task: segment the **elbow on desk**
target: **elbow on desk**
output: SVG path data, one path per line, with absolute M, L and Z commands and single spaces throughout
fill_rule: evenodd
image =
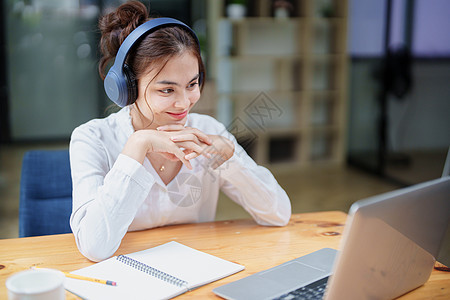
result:
M 109 258 L 112 257 L 115 251 L 105 251 L 105 249 L 101 249 L 101 247 L 95 247 L 85 248 L 78 246 L 78 248 L 81 254 L 85 257 L 91 261 L 95 262 L 99 262 Z
M 79 232 L 76 233 L 74 232 L 76 244 L 78 249 L 83 256 L 90 260 L 94 262 L 99 262 L 109 258 L 114 254 L 117 249 L 119 245 L 111 248 L 112 249 L 105 247 L 104 241 L 98 241 L 93 242 L 85 241 L 81 238 Z
M 275 224 L 275 226 L 285 226 L 289 223 L 291 216 L 291 208 L 289 205 L 289 209 L 287 209 L 285 213 L 280 214 L 280 216 L 278 220 Z
M 83 212 L 78 214 L 72 213 L 70 224 L 72 231 L 74 235 L 76 244 L 79 251 L 86 258 L 94 262 L 102 261 L 109 258 L 113 255 L 120 245 L 122 239 L 118 239 L 110 234 L 110 230 L 98 230 L 102 227 L 97 224 L 92 224 L 86 225 L 86 223 L 81 221 L 85 216 L 86 212 Z
M 290 216 L 290 214 L 287 216 L 274 219 L 273 218 L 269 219 L 255 218 L 255 220 L 259 225 L 264 226 L 268 226 L 281 227 L 286 226 L 289 222 L 291 214 Z
M 276 218 L 274 226 L 286 226 L 289 222 L 291 217 L 292 211 L 291 203 L 289 198 L 283 189 L 283 192 L 284 196 L 280 198 L 280 199 L 277 203 L 277 210 L 276 214 L 277 218 Z
M 88 251 L 79 248 L 81 254 L 91 261 L 95 262 L 99 262 L 109 258 L 113 255 L 113 253 L 111 254 L 107 253 L 103 253 L 99 251 Z M 94 249 L 89 249 L 92 250 Z
M 287 214 L 284 218 L 280 219 L 279 223 L 278 223 L 274 226 L 286 226 L 289 222 L 291 217 L 291 213 L 289 210 L 289 214 Z
M 272 202 L 272 205 L 270 207 L 271 214 L 267 216 L 267 220 L 271 223 L 266 225 L 273 226 L 285 226 L 289 223 L 291 216 L 292 212 L 292 208 L 290 199 L 286 192 L 280 187 L 282 186 L 277 185 L 277 193 L 272 197 L 276 200 L 267 200 L 268 203 Z
M 278 226 L 280 227 L 285 226 L 289 223 L 291 216 L 291 210 L 290 201 L 289 204 L 284 207 L 280 207 L 270 214 L 265 215 L 261 215 L 257 217 L 254 217 L 255 221 L 260 225 L 265 226 Z

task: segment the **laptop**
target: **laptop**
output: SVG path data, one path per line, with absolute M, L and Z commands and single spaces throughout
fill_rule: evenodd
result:
M 341 242 L 338 251 L 328 248 L 321 249 L 312 253 L 214 289 L 214 293 L 222 298 L 235 300 L 270 299 L 341 299 L 392 299 L 404 294 L 424 284 L 428 279 L 432 270 L 450 219 L 450 176 L 441 178 L 358 201 L 351 206 Z M 311 293 L 310 298 L 297 295 Z

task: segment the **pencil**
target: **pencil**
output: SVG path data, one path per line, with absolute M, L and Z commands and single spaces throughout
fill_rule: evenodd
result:
M 66 277 L 70 278 L 88 281 L 90 281 L 103 284 L 114 286 L 117 286 L 117 283 L 114 281 L 100 279 L 78 275 L 62 271 L 59 272 L 62 272 Z M 41 269 L 43 268 L 36 267 L 32 267 L 35 269 Z
M 83 276 L 69 273 L 67 272 L 62 272 L 65 276 L 70 278 L 82 280 L 90 281 L 99 283 L 113 286 L 117 286 L 117 283 L 113 281 L 100 279 Z

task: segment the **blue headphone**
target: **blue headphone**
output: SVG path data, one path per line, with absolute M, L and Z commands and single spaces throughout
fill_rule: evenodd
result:
M 172 18 L 157 18 L 146 22 L 134 29 L 126 38 L 121 45 L 116 56 L 114 64 L 110 69 L 107 74 L 104 81 L 104 88 L 108 97 L 119 106 L 123 107 L 134 102 L 137 97 L 137 83 L 133 72 L 125 62 L 127 56 L 134 44 L 145 34 L 165 26 L 180 26 L 188 30 L 195 39 L 200 48 L 199 42 L 197 36 L 191 28 L 182 22 Z

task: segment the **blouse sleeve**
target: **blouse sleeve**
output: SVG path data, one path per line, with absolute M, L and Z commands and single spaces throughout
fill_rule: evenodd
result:
M 125 155 L 119 154 L 116 160 L 112 159 L 104 148 L 99 142 L 99 138 L 86 127 L 78 127 L 72 134 L 70 145 L 70 157 L 73 188 L 73 206 L 70 223 L 78 247 L 81 253 L 92 261 L 100 261 L 113 255 L 118 248 L 122 240 L 135 216 L 137 211 L 147 196 L 155 180 L 145 169 L 141 164 Z
M 221 188 L 224 193 L 234 201 L 243 207 L 254 219 L 260 225 L 284 226 L 288 223 L 291 215 L 291 204 L 288 196 L 269 170 L 256 164 L 253 160 L 237 142 L 234 136 L 226 130 L 225 126 L 218 122 L 219 134 L 233 141 L 235 147 L 235 151 L 232 157 L 218 168 L 214 170 L 218 175 L 221 181 Z

